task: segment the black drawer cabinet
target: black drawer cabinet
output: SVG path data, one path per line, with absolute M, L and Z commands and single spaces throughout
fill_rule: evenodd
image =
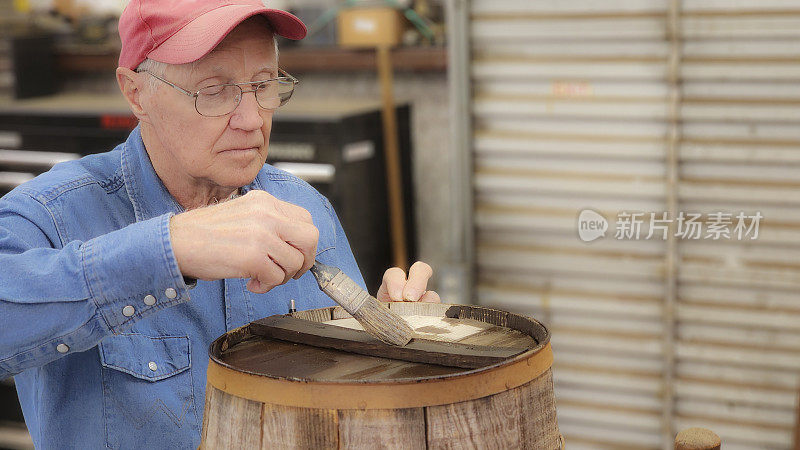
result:
M 0 380 L 0 405 L 3 405 L 0 409 L 0 422 L 22 422 L 23 420 L 22 412 L 17 401 L 17 394 L 12 378 L 7 380 Z
M 304 110 L 288 109 L 284 115 L 282 110 L 275 116 L 268 159 L 270 163 L 295 173 L 308 181 L 330 199 L 339 216 L 368 287 L 373 294 L 377 291 L 384 271 L 391 266 L 390 232 L 381 119 L 380 113 L 374 108 L 334 113 L 315 113 Z M 397 109 L 404 188 L 404 207 L 409 257 L 414 259 L 414 213 L 411 200 L 412 196 L 409 117 L 411 108 L 404 106 Z M 303 176 L 302 167 L 289 166 L 293 163 L 317 164 L 322 175 L 328 173 L 330 177 L 316 176 L 312 165 L 310 176 Z
M 13 379 L 0 380 L 0 450 L 14 450 L 33 449 L 32 441 L 25 428 L 21 409 L 17 400 L 17 394 L 13 383 Z

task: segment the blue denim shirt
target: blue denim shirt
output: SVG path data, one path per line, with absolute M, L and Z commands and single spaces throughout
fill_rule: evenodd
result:
M 179 271 L 169 240 L 169 217 L 183 211 L 154 172 L 137 127 L 115 150 L 62 164 L 0 198 L 0 379 L 14 376 L 26 423 L 37 448 L 198 448 L 202 421 L 209 343 L 227 331 L 268 315 L 287 313 L 291 298 L 300 310 L 329 306 L 333 303 L 318 288 L 310 272 L 262 295 L 247 291 L 245 278 L 200 282 L 190 290 Z M 338 219 L 329 202 L 306 182 L 266 164 L 245 191 L 262 189 L 283 200 L 307 208 L 320 232 L 316 258 L 339 267 L 363 286 L 364 283 Z

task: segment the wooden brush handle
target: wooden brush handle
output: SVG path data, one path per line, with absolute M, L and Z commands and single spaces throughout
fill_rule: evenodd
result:
M 350 315 L 355 315 L 365 302 L 371 297 L 369 293 L 364 290 L 353 280 L 340 270 L 322 290 L 330 297 L 342 306 Z
M 316 261 L 311 268 L 311 272 L 315 277 L 321 290 L 331 298 L 343 307 L 352 315 L 369 299 L 370 295 L 356 283 L 337 267 L 331 266 Z

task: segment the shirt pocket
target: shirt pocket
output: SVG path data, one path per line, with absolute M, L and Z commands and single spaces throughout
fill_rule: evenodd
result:
M 166 336 L 152 337 L 139 334 L 125 334 L 109 337 L 101 342 L 101 363 L 104 367 L 118 370 L 140 379 L 155 382 L 180 373 L 190 368 L 190 342 L 188 337 L 182 336 Z
M 149 336 L 141 334 L 123 334 L 106 337 L 99 345 L 100 359 L 102 367 L 103 404 L 106 427 L 107 443 L 110 448 L 140 448 L 149 446 L 157 448 L 187 448 L 196 447 L 200 422 L 196 407 L 191 370 L 191 346 L 188 336 Z

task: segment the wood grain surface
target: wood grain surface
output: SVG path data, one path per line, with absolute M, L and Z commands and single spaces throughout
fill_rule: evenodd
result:
M 265 450 L 270 449 L 335 449 L 338 445 L 338 415 L 336 410 L 305 408 L 270 404 L 264 403 L 261 421 L 263 431 L 261 448 Z
M 502 449 L 519 448 L 521 435 L 519 403 L 516 390 L 509 390 L 495 395 L 470 401 L 438 406 L 427 407 L 427 439 L 429 449 L 472 449 L 487 448 Z
M 230 395 L 211 386 L 207 386 L 206 399 L 203 421 L 202 442 L 201 448 L 209 450 L 216 449 L 241 448 L 261 448 L 261 415 L 262 403 Z M 232 434 L 230 430 L 237 430 Z
M 399 360 L 465 368 L 479 368 L 500 362 L 525 351 L 528 347 L 496 347 L 488 345 L 477 345 L 416 338 L 404 346 L 394 346 L 376 339 L 363 331 L 287 316 L 271 316 L 251 323 L 250 328 L 254 335 L 317 347 L 330 348 L 347 352 Z M 505 338 L 505 329 L 496 333 Z
M 411 450 L 424 450 L 426 446 L 426 436 L 424 408 L 406 408 L 408 409 L 380 410 L 339 410 L 339 420 L 340 448 L 356 450 L 365 449 L 390 449 L 401 448 Z

